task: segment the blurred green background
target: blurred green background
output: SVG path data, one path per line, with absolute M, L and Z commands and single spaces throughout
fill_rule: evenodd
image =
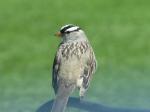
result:
M 53 91 L 51 85 L 51 69 L 54 56 L 60 39 L 54 37 L 53 35 L 62 25 L 70 23 L 76 24 L 82 27 L 85 31 L 95 51 L 99 66 L 88 91 L 86 99 L 104 104 L 109 106 L 139 108 L 150 108 L 150 33 L 150 0 L 89 0 L 85 1 L 77 0 L 72 1 L 68 0 L 1 0 L 0 3 L 0 112 L 34 112 L 41 105 L 54 97 Z

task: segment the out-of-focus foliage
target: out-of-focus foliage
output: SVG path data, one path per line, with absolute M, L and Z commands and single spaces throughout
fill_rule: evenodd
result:
M 150 37 L 150 6 L 149 8 L 150 1 L 146 0 L 98 0 L 86 1 L 76 0 L 72 1 L 68 0 L 43 0 L 45 1 L 37 0 L 1 0 L 0 3 L 0 111 L 5 112 L 31 112 L 35 110 L 43 103 L 54 97 L 52 88 L 51 87 L 51 68 L 54 56 L 60 39 L 54 37 L 53 35 L 62 25 L 70 23 L 76 24 L 82 27 L 85 31 L 94 48 L 99 65 L 88 92 L 86 99 L 104 103 L 111 106 L 126 107 L 150 108 L 150 74 Z

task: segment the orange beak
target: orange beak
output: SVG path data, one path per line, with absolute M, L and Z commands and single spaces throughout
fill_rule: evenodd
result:
M 62 33 L 61 35 L 61 32 L 57 32 L 55 35 L 55 36 L 60 37 L 61 37 Z

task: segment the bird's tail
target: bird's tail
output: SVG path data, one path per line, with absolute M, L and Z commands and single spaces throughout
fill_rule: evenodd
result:
M 56 98 L 53 104 L 51 112 L 64 112 L 67 104 L 68 100 L 69 97 L 65 97 L 61 98 Z
M 63 86 L 59 87 L 56 95 L 56 99 L 54 101 L 51 112 L 64 112 L 67 105 L 68 100 L 70 95 L 73 91 L 75 88 L 74 86 L 70 86 L 66 87 L 67 86 Z

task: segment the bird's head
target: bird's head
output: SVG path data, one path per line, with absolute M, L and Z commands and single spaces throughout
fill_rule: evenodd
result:
M 72 24 L 68 24 L 63 26 L 59 29 L 61 30 L 55 34 L 56 36 L 61 37 L 64 42 L 72 41 L 85 39 L 86 37 L 83 30 L 78 26 Z

